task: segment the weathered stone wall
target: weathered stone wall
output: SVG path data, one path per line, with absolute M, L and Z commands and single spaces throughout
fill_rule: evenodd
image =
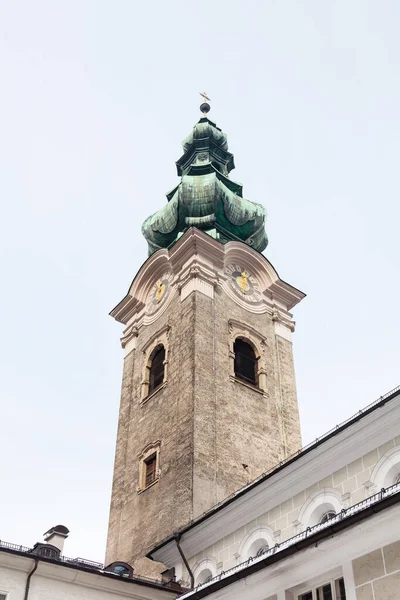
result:
M 300 435 L 291 343 L 276 335 L 271 314 L 256 315 L 239 306 L 217 287 L 213 298 L 194 290 L 183 302 L 177 294 L 164 314 L 150 325 L 140 327 L 136 347 L 125 359 L 106 561 L 123 560 L 133 564 L 160 541 L 277 463 L 283 458 L 300 447 Z M 242 322 L 256 330 L 266 342 L 261 356 L 267 375 L 264 393 L 231 378 L 229 319 Z M 145 402 L 141 402 L 140 391 L 143 374 L 143 349 L 154 335 L 169 324 L 169 348 L 167 384 Z M 143 448 L 157 440 L 161 441 L 160 458 L 161 475 L 158 482 L 141 493 L 137 492 L 139 473 L 138 459 Z M 154 569 L 147 569 L 142 560 L 136 567 L 143 575 L 154 575 Z
M 150 326 L 140 328 L 136 348 L 125 359 L 113 484 L 106 563 L 121 559 L 133 565 L 138 557 L 142 557 L 156 543 L 192 518 L 193 407 L 194 342 L 193 331 L 194 314 L 192 297 L 182 304 L 177 296 L 166 313 Z M 142 403 L 140 396 L 144 360 L 143 349 L 154 334 L 166 325 L 170 325 L 168 377 L 167 385 L 154 394 L 147 402 Z M 160 459 L 161 476 L 157 483 L 138 494 L 137 490 L 139 482 L 139 454 L 148 444 L 161 440 Z

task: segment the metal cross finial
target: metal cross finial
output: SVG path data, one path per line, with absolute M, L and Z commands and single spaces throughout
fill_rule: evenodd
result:
M 203 97 L 205 103 L 206 102 L 208 101 L 209 102 L 211 101 L 210 98 L 208 98 L 207 94 L 204 92 L 199 94 Z

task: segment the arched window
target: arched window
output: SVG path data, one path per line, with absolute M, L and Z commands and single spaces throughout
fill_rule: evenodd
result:
M 376 491 L 379 491 L 383 488 L 387 488 L 395 484 L 400 482 L 400 446 L 397 446 L 390 449 L 380 460 L 375 466 L 371 474 L 371 481 Z
M 319 522 L 319 524 L 323 524 L 330 520 L 331 519 L 336 516 L 336 513 L 333 511 L 327 511 L 321 518 Z
M 122 577 L 131 577 L 133 576 L 134 570 L 131 565 L 128 564 L 124 562 L 117 561 L 112 563 L 106 567 L 105 566 L 105 571 L 113 573 Z
M 253 348 L 250 344 L 239 338 L 235 340 L 234 347 L 234 367 L 235 377 L 248 382 L 254 385 L 258 385 L 257 368 L 257 359 Z
M 197 585 L 208 583 L 213 577 L 211 570 L 207 568 L 201 571 L 198 576 L 196 582 Z
M 265 553 L 269 548 L 269 546 L 266 540 L 262 538 L 254 541 L 251 545 L 249 549 L 247 554 L 247 558 L 253 557 L 258 557 Z
M 164 375 L 165 367 L 164 363 L 165 361 L 165 349 L 163 345 L 158 345 L 152 354 L 150 361 L 149 383 L 148 386 L 148 394 L 150 394 L 163 383 L 164 379 Z
M 308 527 L 313 527 L 319 524 L 325 523 L 329 519 L 339 514 L 343 507 L 341 496 L 336 490 L 324 488 L 313 494 L 312 494 L 301 508 L 298 519 L 298 531 L 302 531 Z

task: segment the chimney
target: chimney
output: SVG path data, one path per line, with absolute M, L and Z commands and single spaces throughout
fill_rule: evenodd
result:
M 48 544 L 52 545 L 59 549 L 61 554 L 63 553 L 63 549 L 65 540 L 68 536 L 69 532 L 68 528 L 62 525 L 57 525 L 47 531 L 44 535 L 44 541 Z

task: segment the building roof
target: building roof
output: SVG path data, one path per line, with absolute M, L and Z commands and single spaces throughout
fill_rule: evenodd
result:
M 320 523 L 293 537 L 265 551 L 262 555 L 250 558 L 246 561 L 218 575 L 211 580 L 197 586 L 193 589 L 183 594 L 180 598 L 184 599 L 198 600 L 241 579 L 246 578 L 259 571 L 287 558 L 292 555 L 318 543 L 327 538 L 353 526 L 362 521 L 390 507 L 400 503 L 400 482 L 360 502 L 342 511 L 325 523 Z
M 342 423 L 338 425 L 293 455 L 282 461 L 272 469 L 266 472 L 249 484 L 245 486 L 194 520 L 177 532 L 162 541 L 146 555 L 149 558 L 167 563 L 168 548 L 174 548 L 177 534 L 182 540 L 190 534 L 194 535 L 198 527 L 207 525 L 208 521 L 214 523 L 217 516 L 221 522 L 221 513 L 229 508 L 234 510 L 235 504 L 239 507 L 246 501 L 248 506 L 250 500 L 260 488 L 265 489 L 265 486 L 277 480 L 281 481 L 283 472 L 290 469 L 294 471 L 296 466 L 309 454 L 318 448 L 318 455 L 321 456 L 321 446 L 333 445 L 335 438 L 342 438 L 350 428 L 355 426 L 359 423 L 364 422 L 369 426 L 370 422 L 369 416 L 373 416 L 375 421 L 375 413 L 396 399 L 400 400 L 400 385 L 379 398 Z M 355 446 L 353 437 L 349 432 L 347 444 Z M 385 413 L 385 417 L 389 422 L 394 418 L 389 414 Z M 229 514 L 229 519 L 232 520 L 232 514 Z M 193 554 L 188 552 L 189 557 Z
M 242 185 L 231 180 L 228 175 L 234 167 L 233 155 L 228 151 L 227 137 L 214 122 L 203 116 L 183 143 L 184 154 L 176 163 L 181 182 L 167 195 L 168 203 L 154 214 L 149 216 L 143 224 L 142 231 L 148 243 L 149 255 L 160 249 L 169 247 L 191 226 L 197 227 L 223 243 L 230 241 L 242 241 L 261 253 L 266 248 L 268 241 L 265 229 L 266 212 L 263 206 L 243 198 Z
M 149 578 L 134 575 L 130 577 L 122 576 L 112 572 L 105 570 L 105 566 L 101 563 L 80 558 L 70 558 L 62 556 L 58 558 L 52 558 L 32 553 L 32 548 L 27 547 L 10 543 L 0 540 L 0 552 L 21 556 L 39 561 L 56 565 L 70 569 L 74 569 L 88 573 L 92 573 L 103 577 L 125 582 L 128 584 L 135 584 L 143 586 L 155 588 L 174 594 L 175 597 L 184 591 L 179 584 L 172 582 L 164 583 L 158 580 L 154 580 Z

